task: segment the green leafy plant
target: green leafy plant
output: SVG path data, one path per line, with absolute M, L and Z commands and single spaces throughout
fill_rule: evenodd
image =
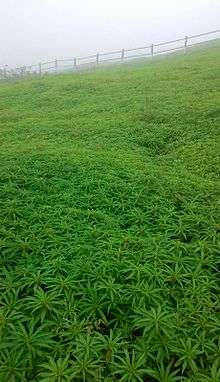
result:
M 162 363 L 158 366 L 158 370 L 148 370 L 148 375 L 154 378 L 156 381 L 161 382 L 169 382 L 184 381 L 185 379 L 185 377 L 180 376 L 176 375 L 178 374 L 178 370 L 172 370 L 173 364 L 172 366 L 172 362 L 165 367 L 163 363 Z
M 214 382 L 219 380 L 220 345 L 219 336 L 220 289 L 219 284 L 219 242 L 220 238 L 219 215 L 219 91 L 216 79 L 219 60 L 219 41 L 198 50 L 190 50 L 187 55 L 177 55 L 162 60 L 99 70 L 75 75 L 68 73 L 8 82 L 0 80 L 0 132 L 1 136 L 0 190 L 0 382 L 96 382 L 101 381 L 160 382 Z
M 99 381 L 100 379 L 100 375 L 102 366 L 101 365 L 98 361 L 87 355 L 79 355 L 81 356 L 76 356 L 75 360 L 72 365 L 72 377 L 75 377 L 79 379 L 84 382 L 89 381 Z
M 212 366 L 210 371 L 210 375 L 205 376 L 205 375 L 200 377 L 199 381 L 202 382 L 218 382 L 220 379 L 220 372 L 219 361 L 217 360 L 215 360 Z
M 125 351 L 124 356 L 118 356 L 115 358 L 118 360 L 114 362 L 114 366 L 115 370 L 114 369 L 113 375 L 117 375 L 120 376 L 120 380 L 122 381 L 131 382 L 135 382 L 139 381 L 142 382 L 143 380 L 144 375 L 146 375 L 147 371 L 145 367 L 145 356 L 143 355 L 138 357 L 136 356 L 134 350 L 130 355 L 128 351 Z
M 49 315 L 55 315 L 59 314 L 59 306 L 63 304 L 60 298 L 61 296 L 57 294 L 57 292 L 56 291 L 52 292 L 46 292 L 41 288 L 39 288 L 35 290 L 35 295 L 32 297 L 27 297 L 26 301 L 28 302 L 28 308 L 31 309 L 33 315 L 36 311 L 37 312 L 39 313 L 39 317 L 42 323 L 44 321 L 46 316 Z
M 179 347 L 175 349 L 175 352 L 179 355 L 179 359 L 177 360 L 175 365 L 177 366 L 181 366 L 182 372 L 183 373 L 186 369 L 190 369 L 194 373 L 198 372 L 197 371 L 197 365 L 196 360 L 198 356 L 202 353 L 200 349 L 199 348 L 199 343 L 195 344 L 193 344 L 191 338 L 188 338 L 185 343 L 181 338 Z
M 30 322 L 22 323 L 18 324 L 10 334 L 8 337 L 8 346 L 16 351 L 21 352 L 25 355 L 26 359 L 32 363 L 33 358 L 42 356 L 43 353 L 49 349 L 51 349 L 55 343 L 53 339 L 51 334 L 46 330 L 45 330 L 43 326 L 38 326 L 36 321 L 28 321 Z
M 139 329 L 143 329 L 143 335 L 148 337 L 149 342 L 154 338 L 165 336 L 169 337 L 171 332 L 171 331 L 175 331 L 175 323 L 173 315 L 166 311 L 162 311 L 160 304 L 157 308 L 152 308 L 148 310 L 144 308 L 137 310 L 134 319 L 134 326 Z
M 21 351 L 16 351 L 16 352 L 12 350 L 5 350 L 1 349 L 0 356 L 0 378 L 3 382 L 4 381 L 16 382 L 20 380 L 24 381 L 26 380 L 25 376 L 28 369 L 26 366 L 26 361 Z
M 41 365 L 41 368 L 45 371 L 42 371 L 39 375 L 40 381 L 43 382 L 65 382 L 71 381 L 71 375 L 73 370 L 72 369 L 69 363 L 69 359 L 67 355 L 64 359 L 60 358 L 56 360 L 54 360 L 51 356 L 48 361 L 48 362 Z

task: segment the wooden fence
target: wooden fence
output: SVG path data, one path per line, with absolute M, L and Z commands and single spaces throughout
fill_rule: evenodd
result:
M 97 66 L 116 62 L 121 63 L 131 60 L 142 58 L 152 58 L 157 55 L 170 54 L 177 51 L 182 51 L 186 52 L 190 47 L 220 38 L 220 29 L 214 31 L 190 36 L 186 36 L 183 38 L 135 48 L 131 49 L 123 49 L 110 52 L 98 53 L 82 57 L 77 57 L 66 59 L 57 59 L 32 65 L 28 65 L 17 67 L 13 69 L 8 67 L 7 65 L 0 67 L 0 79 L 14 79 L 30 75 L 35 75 L 54 74 L 69 71 L 77 71 L 81 69 L 87 69 L 97 67 Z

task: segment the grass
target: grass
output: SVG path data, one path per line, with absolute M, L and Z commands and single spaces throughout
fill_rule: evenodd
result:
M 219 43 L 209 47 L 145 64 L 130 65 L 74 75 L 68 74 L 0 84 L 1 167 L 0 176 L 1 221 L 0 294 L 0 382 L 62 382 L 66 381 L 177 382 L 218 382 L 220 377 L 220 354 L 219 215 L 219 142 L 219 62 L 220 54 Z

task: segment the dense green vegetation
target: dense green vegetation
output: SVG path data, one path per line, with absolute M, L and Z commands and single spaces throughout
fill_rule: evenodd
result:
M 152 62 L 95 71 L 76 75 L 70 74 L 0 84 L 1 167 L 0 174 L 1 221 L 0 294 L 0 382 L 58 382 L 71 381 L 173 382 L 177 381 L 198 382 L 216 382 L 220 380 L 220 346 L 219 221 L 219 104 L 220 100 L 218 67 L 220 56 L 219 45 Z

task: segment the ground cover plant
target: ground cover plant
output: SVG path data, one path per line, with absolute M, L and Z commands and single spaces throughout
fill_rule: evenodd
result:
M 219 224 L 219 67 L 220 50 L 217 44 L 201 50 L 149 62 L 75 75 L 70 74 L 32 79 L 0 84 L 1 167 L 0 174 L 1 224 L 0 293 L 0 382 L 56 382 L 73 381 L 218 382 L 220 377 Z

